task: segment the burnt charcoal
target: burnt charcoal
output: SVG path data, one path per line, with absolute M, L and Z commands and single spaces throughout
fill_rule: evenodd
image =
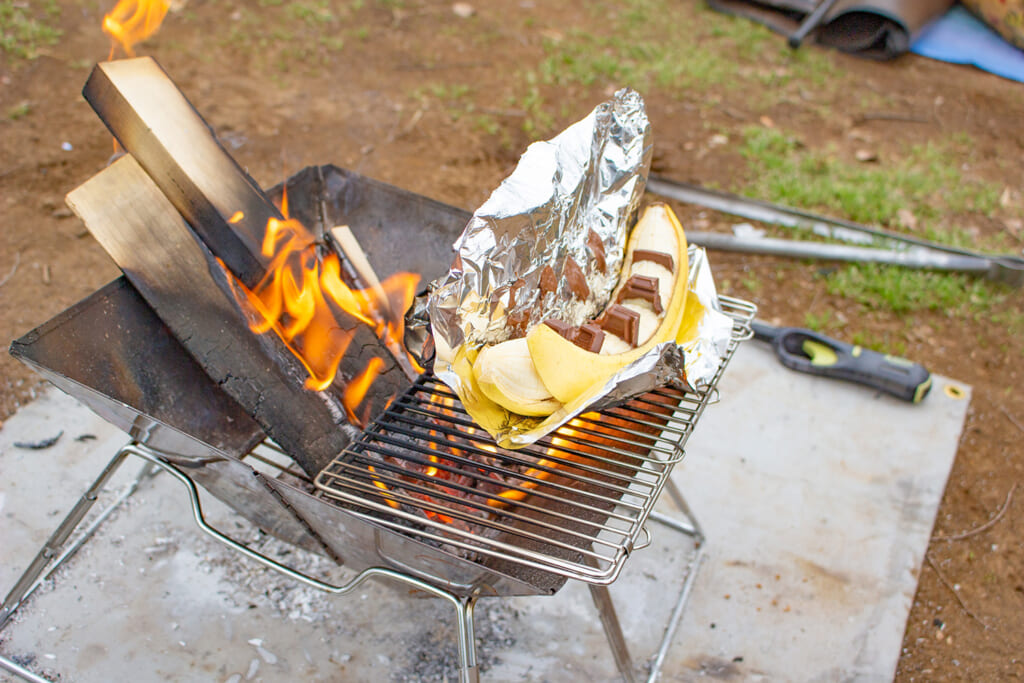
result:
M 49 448 L 56 444 L 64 433 L 62 429 L 59 433 L 52 437 L 38 441 L 32 442 L 14 442 L 13 445 L 18 448 L 32 450 L 41 450 Z

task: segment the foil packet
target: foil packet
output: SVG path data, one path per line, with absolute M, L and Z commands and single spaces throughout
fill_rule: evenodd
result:
M 721 312 L 704 250 L 690 246 L 689 288 L 682 346 L 669 341 L 656 347 L 597 387 L 546 417 L 528 417 L 509 412 L 483 395 L 473 381 L 472 363 L 481 347 L 501 342 L 552 317 L 576 327 L 594 317 L 606 307 L 621 269 L 628 230 L 636 216 L 648 175 L 652 151 L 651 132 L 642 97 L 633 90 L 623 89 L 552 140 L 530 144 L 514 170 L 479 208 L 454 246 L 455 256 L 449 274 L 431 284 L 425 306 L 435 348 L 434 373 L 458 395 L 469 415 L 503 447 L 516 448 L 535 442 L 583 412 L 604 408 L 668 383 L 688 390 L 712 383 L 731 335 L 732 321 Z M 585 271 L 589 293 L 581 299 L 564 270 L 569 261 Z M 590 255 L 594 240 L 600 240 L 606 266 L 598 271 Z

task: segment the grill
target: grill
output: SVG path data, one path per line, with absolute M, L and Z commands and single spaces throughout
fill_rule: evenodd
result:
M 524 449 L 503 450 L 474 425 L 452 392 L 430 375 L 413 380 L 395 364 L 385 390 L 367 394 L 372 422 L 363 430 L 344 420 L 338 392 L 307 392 L 297 378 L 295 362 L 272 335 L 254 338 L 237 305 L 225 297 L 214 256 L 228 255 L 248 277 L 264 268 L 248 245 L 276 209 L 210 135 L 210 130 L 157 66 L 144 60 L 96 67 L 85 94 L 129 152 L 72 193 L 74 207 L 127 273 L 13 343 L 10 352 L 131 436 L 132 442 L 120 449 L 68 514 L 0 605 L 0 629 L 41 580 L 80 546 L 96 523 L 65 548 L 112 474 L 132 456 L 170 474 L 187 489 L 200 528 L 243 554 L 298 581 L 335 594 L 347 594 L 367 578 L 387 576 L 450 602 L 456 609 L 462 681 L 476 680 L 472 614 L 477 598 L 554 594 L 570 578 L 588 583 L 620 672 L 630 681 L 634 672 L 607 589 L 631 553 L 649 542 L 648 520 L 664 522 L 701 542 L 703 535 L 669 477 L 738 343 L 749 336 L 754 306 L 725 296 L 720 303 L 733 322 L 731 341 L 710 386 L 699 391 L 665 388 L 575 419 L 547 438 Z M 293 215 L 325 246 L 334 226 L 348 226 L 374 273 L 417 272 L 430 282 L 446 272 L 451 246 L 467 223 L 468 213 L 343 169 L 325 166 L 307 168 L 285 182 Z M 200 503 L 200 486 L 272 536 L 329 557 L 357 574 L 339 587 L 300 573 L 230 538 L 205 522 Z M 390 353 L 366 327 L 352 327 L 350 379 L 369 366 L 362 352 L 377 360 Z M 690 570 L 650 673 L 655 679 L 697 571 Z M 690 521 L 670 520 L 652 510 L 662 491 L 667 491 Z M 0 667 L 38 681 L 15 663 L 0 656 Z
M 477 429 L 449 387 L 426 375 L 366 429 L 360 438 L 322 471 L 314 482 L 321 493 L 368 521 L 424 541 L 459 549 L 465 556 L 490 558 L 596 584 L 614 582 L 629 554 L 644 542 L 645 524 L 676 463 L 683 457 L 685 442 L 708 403 L 732 352 L 746 333 L 755 309 L 746 302 L 725 298 L 723 307 L 734 319 L 734 336 L 711 388 L 697 393 L 666 389 L 648 393 L 621 406 L 583 415 L 547 438 L 520 450 L 500 449 L 489 436 Z

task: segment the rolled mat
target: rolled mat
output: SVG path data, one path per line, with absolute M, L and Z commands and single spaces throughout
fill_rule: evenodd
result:
M 815 30 L 808 36 L 817 43 L 862 57 L 880 60 L 891 59 L 907 52 L 921 30 L 933 20 L 941 16 L 954 4 L 954 0 L 837 0 L 824 16 Z M 760 2 L 749 0 L 708 0 L 708 6 L 715 10 L 755 20 L 784 35 L 793 35 L 804 20 L 819 4 L 813 0 L 768 0 Z

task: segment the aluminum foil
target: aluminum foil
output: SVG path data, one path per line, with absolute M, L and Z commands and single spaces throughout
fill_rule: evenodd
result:
M 472 360 L 482 346 L 507 340 L 512 334 L 508 319 L 527 319 L 527 328 L 551 317 L 579 326 L 604 310 L 618 279 L 628 229 L 635 217 L 646 182 L 652 151 L 650 128 L 641 96 L 625 88 L 552 140 L 531 144 L 515 169 L 475 213 L 454 247 L 456 255 L 448 275 L 432 283 L 425 307 L 436 350 L 434 373 L 457 393 L 470 415 L 504 447 L 524 447 L 556 429 L 580 413 L 607 406 L 670 383 L 686 388 L 711 383 L 731 332 L 731 320 L 721 313 L 704 251 L 690 247 L 692 307 L 687 307 L 692 339 L 681 346 L 671 342 L 659 345 L 586 396 L 582 396 L 545 418 L 527 417 L 508 412 L 482 395 L 473 385 Z M 572 296 L 561 270 L 568 256 L 583 268 L 591 294 L 584 302 Z M 604 244 L 607 268 L 601 272 L 591 259 L 586 240 L 592 229 Z M 554 268 L 559 290 L 543 294 L 539 280 L 545 266 Z M 509 292 L 519 280 L 514 298 Z

